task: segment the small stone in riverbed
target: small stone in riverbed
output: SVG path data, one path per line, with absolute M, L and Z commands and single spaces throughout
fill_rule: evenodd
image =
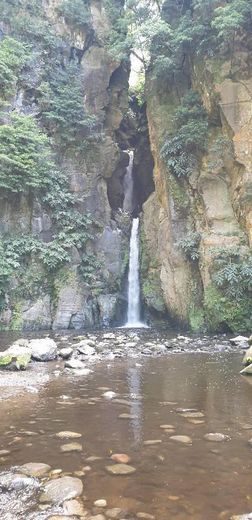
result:
M 56 432 L 56 437 L 59 437 L 61 439 L 75 438 L 79 438 L 82 437 L 82 434 L 76 432 L 70 431 L 62 431 L 57 433 Z
M 201 412 L 182 412 L 180 415 L 186 418 L 203 418 L 204 416 L 205 415 Z
M 102 457 L 98 456 L 94 456 L 96 455 L 92 456 L 91 456 L 85 459 L 87 463 L 88 462 L 94 462 L 100 460 L 102 460 Z
M 19 469 L 20 472 L 28 476 L 37 477 L 42 477 L 46 475 L 51 469 L 52 468 L 48 465 L 43 463 L 29 463 L 22 465 Z
M 208 433 L 204 435 L 204 439 L 208 441 L 215 442 L 221 442 L 230 440 L 230 437 L 221 433 Z
M 196 419 L 188 419 L 188 422 L 192 424 L 197 425 L 204 424 L 205 422 L 204 420 Z
M 73 352 L 73 349 L 70 347 L 66 347 L 62 348 L 59 352 L 60 357 L 62 357 L 64 359 L 69 359 Z
M 110 458 L 114 461 L 120 463 L 128 464 L 126 463 L 130 462 L 130 457 L 126 454 L 122 454 L 123 453 L 119 454 L 113 454 Z
M 142 512 L 140 512 L 136 514 L 137 518 L 140 519 L 151 520 L 155 520 L 155 517 L 152 515 L 148 513 Z
M 162 440 L 158 439 L 156 440 L 147 440 L 143 442 L 143 444 L 148 446 L 148 445 L 152 446 L 150 445 L 154 445 L 162 443 Z
M 125 515 L 126 511 L 119 508 L 110 508 L 112 509 L 108 509 L 105 513 L 108 518 L 113 519 L 122 519 Z
M 83 448 L 81 444 L 77 443 L 68 443 L 70 444 L 65 444 L 60 447 L 60 451 L 65 452 L 63 453 L 76 451 L 78 452 L 81 452 Z
M 174 442 L 179 442 L 187 445 L 191 445 L 192 444 L 192 440 L 189 436 L 183 435 L 174 435 L 176 436 L 172 436 L 171 435 L 170 440 L 176 441 Z
M 4 450 L 0 450 L 0 457 L 9 455 L 11 453 L 10 450 L 6 450 L 2 449 Z
M 128 475 L 133 473 L 137 470 L 135 468 L 129 465 L 125 464 L 119 464 L 121 463 L 109 466 L 106 466 L 106 470 L 110 473 L 114 475 Z
M 117 394 L 115 392 L 111 391 L 107 391 L 105 392 L 104 392 L 102 396 L 107 399 L 111 399 L 115 397 Z
M 163 429 L 174 429 L 174 426 L 170 424 L 165 425 L 167 424 L 164 424 L 160 425 L 160 428 Z
M 89 515 L 88 520 L 105 520 L 105 516 L 102 514 L 97 514 L 99 515 L 90 516 Z
M 137 419 L 137 416 L 135 415 L 124 413 L 120 414 L 118 417 L 121 419 Z
M 94 506 L 101 508 L 103 508 L 107 507 L 107 501 L 104 499 L 99 499 L 94 502 Z
M 73 500 L 68 500 L 63 503 L 63 513 L 68 516 L 71 515 L 81 516 L 85 516 L 85 511 L 83 503 L 77 499 L 71 499 Z
M 44 493 L 40 497 L 40 502 L 44 502 L 61 503 L 67 500 L 79 497 L 83 491 L 83 485 L 81 480 L 77 478 L 68 476 L 64 476 L 64 477 L 54 480 L 47 482 L 44 487 Z
M 84 363 L 77 359 L 70 359 L 72 360 L 68 360 L 65 362 L 65 366 L 66 368 L 75 369 L 84 369 L 85 367 Z

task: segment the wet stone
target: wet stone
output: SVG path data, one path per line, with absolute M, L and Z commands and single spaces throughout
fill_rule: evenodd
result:
M 114 475 L 128 475 L 134 473 L 135 473 L 136 470 L 137 469 L 132 466 L 125 464 L 119 464 L 121 463 L 109 466 L 106 466 L 106 470 L 110 473 Z
M 76 432 L 70 431 L 62 431 L 57 433 L 56 432 L 56 437 L 60 438 L 61 439 L 69 439 L 78 438 L 82 437 L 82 434 Z
M 37 477 L 42 477 L 49 473 L 49 472 L 52 468 L 48 465 L 43 463 L 28 463 L 19 467 L 19 471 L 24 474 L 28 476 Z
M 149 446 L 158 444 L 162 443 L 162 440 L 158 439 L 154 440 L 147 440 L 143 442 L 144 445 Z
M 9 473 L 11 472 L 0 475 L 0 489 L 10 491 L 14 490 L 17 491 L 27 488 L 31 489 L 35 489 L 39 487 L 39 483 L 37 479 L 25 476 L 23 474 L 17 473 Z
M 120 463 L 128 464 L 126 463 L 130 462 L 130 457 L 126 454 L 122 454 L 123 453 L 119 454 L 113 454 L 110 458 L 114 461 Z
M 85 515 L 85 509 L 83 504 L 80 500 L 76 499 L 71 499 L 73 500 L 68 500 L 63 503 L 63 513 L 68 516 L 70 515 L 83 516 Z
M 215 442 L 221 442 L 230 440 L 230 437 L 227 435 L 220 433 L 208 433 L 204 435 L 204 439 L 208 441 Z
M 125 516 L 126 512 L 120 508 L 110 508 L 112 509 L 108 509 L 105 513 L 106 517 L 112 519 L 121 519 Z
M 138 519 L 151 520 L 155 520 L 155 516 L 152 515 L 148 513 L 142 512 L 138 512 L 136 515 L 136 516 Z
M 47 482 L 44 487 L 44 491 L 40 498 L 40 502 L 44 502 L 61 503 L 67 500 L 79 497 L 83 491 L 83 485 L 81 480 L 77 478 L 68 476 L 64 476 L 58 479 Z
M 124 413 L 120 414 L 118 417 L 121 419 L 128 419 L 130 420 L 137 419 L 137 416 L 135 415 Z
M 171 436 L 170 439 L 171 440 L 187 445 L 191 445 L 192 444 L 192 440 L 189 436 L 183 435 L 174 435 L 176 436 Z
M 2 449 L 4 450 L 0 450 L 0 457 L 9 455 L 11 453 L 10 450 L 8 450 Z
M 99 499 L 95 501 L 94 504 L 95 507 L 103 508 L 107 507 L 107 501 L 104 499 Z
M 84 449 L 83 448 L 81 444 L 76 442 L 77 443 L 71 443 L 65 444 L 60 447 L 60 451 L 65 453 L 70 452 L 80 452 Z

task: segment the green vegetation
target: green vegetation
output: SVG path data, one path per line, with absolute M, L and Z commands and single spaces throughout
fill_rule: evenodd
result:
M 61 148 L 70 147 L 81 150 L 87 146 L 87 141 L 91 138 L 97 138 L 96 127 L 96 118 L 87 114 L 84 108 L 84 94 L 79 73 L 79 69 L 77 65 L 71 64 L 66 68 L 57 70 L 52 76 L 49 82 L 42 82 L 39 88 L 39 104 L 41 112 L 41 120 L 49 134 L 53 136 L 56 142 Z
M 0 187 L 5 190 L 13 192 L 27 192 L 28 189 L 32 189 L 46 187 L 53 164 L 50 158 L 51 152 L 48 139 L 44 133 L 39 128 L 35 120 L 32 116 L 20 115 L 13 113 L 9 119 L 9 123 L 5 123 L 0 126 Z
M 188 232 L 184 239 L 179 240 L 178 245 L 178 246 L 184 253 L 189 260 L 194 261 L 199 259 L 199 248 L 201 237 L 200 233 L 196 232 Z
M 228 328 L 233 332 L 246 332 L 251 328 L 252 307 L 251 296 L 236 300 L 229 298 L 213 285 L 209 285 L 205 291 L 205 296 L 204 305 L 206 324 L 209 331 L 220 331 Z
M 57 10 L 60 16 L 64 17 L 66 23 L 76 29 L 83 29 L 90 24 L 90 17 L 89 0 L 63 0 L 57 8 Z
M 200 156 L 206 149 L 208 133 L 208 126 L 207 117 L 199 96 L 195 91 L 190 91 L 184 97 L 181 104 L 174 113 L 173 120 L 173 131 L 165 140 L 161 149 L 161 156 L 164 160 L 167 167 L 170 172 L 177 177 L 188 176 L 197 169 Z
M 2 41 L 0 47 L 0 103 L 2 106 L 7 99 L 16 92 L 15 90 L 18 79 L 19 74 L 24 66 L 27 60 L 27 56 L 29 51 L 28 46 L 10 37 L 5 37 Z

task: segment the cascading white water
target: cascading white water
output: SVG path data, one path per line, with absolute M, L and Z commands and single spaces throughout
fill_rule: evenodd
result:
M 126 173 L 124 177 L 123 183 L 124 195 L 123 210 L 126 212 L 131 214 L 134 208 L 133 209 L 134 199 L 134 195 L 133 188 L 134 190 L 133 172 L 134 154 L 133 150 L 128 152 L 129 156 L 129 162 Z
M 130 241 L 130 255 L 129 262 L 128 285 L 128 307 L 127 324 L 125 324 L 129 327 L 135 327 L 139 324 L 141 327 L 140 318 L 140 291 L 139 268 L 139 243 L 138 236 L 139 222 L 139 218 L 134 218 L 132 223 L 132 227 Z

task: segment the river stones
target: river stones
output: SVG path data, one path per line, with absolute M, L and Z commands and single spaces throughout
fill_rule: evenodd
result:
M 138 519 L 151 520 L 155 520 L 155 516 L 152 515 L 148 513 L 142 512 L 138 512 L 136 515 L 136 516 Z
M 59 503 L 59 504 L 67 500 L 79 497 L 83 491 L 83 485 L 81 480 L 75 477 L 65 476 L 55 480 L 51 480 L 45 484 L 43 493 L 40 497 L 40 502 L 45 503 L 43 502 Z
M 124 419 L 128 420 L 126 419 L 130 420 L 137 419 L 137 416 L 136 415 L 125 413 L 123 413 L 118 416 L 120 419 Z
M 110 458 L 114 461 L 118 463 L 122 463 L 127 464 L 129 461 L 130 463 L 130 458 L 127 454 L 119 453 L 121 454 L 115 453 L 117 454 L 113 454 Z
M 66 368 L 69 368 L 74 370 L 78 369 L 76 370 L 84 369 L 85 367 L 84 363 L 81 361 L 77 359 L 72 359 L 70 360 L 66 360 L 65 365 Z
M 94 347 L 89 345 L 90 344 L 86 344 L 86 342 L 80 342 L 80 343 L 76 345 L 78 352 L 85 356 L 90 357 L 96 354 L 96 351 Z
M 112 509 L 108 509 L 105 513 L 106 517 L 110 519 L 123 519 L 127 512 L 126 511 L 121 509 L 122 508 L 110 508 Z
M 37 479 L 23 475 L 22 473 L 11 473 L 10 472 L 0 475 L 0 489 L 4 490 L 11 491 L 13 490 L 18 491 L 27 488 L 31 489 L 35 489 L 39 487 L 39 483 Z
M 10 455 L 11 451 L 10 450 L 2 449 L 4 450 L 0 450 L 0 457 L 6 456 Z
M 129 475 L 135 473 L 136 470 L 137 469 L 132 466 L 126 464 L 120 463 L 117 464 L 108 466 L 106 466 L 106 469 L 110 474 L 115 475 Z
M 155 439 L 151 440 L 147 440 L 142 443 L 146 446 L 150 446 L 155 445 L 162 443 L 162 440 L 160 439 Z
M 164 424 L 160 425 L 160 428 L 165 430 L 168 429 L 174 429 L 174 426 L 170 424 Z
M 73 500 L 68 500 L 63 503 L 63 513 L 68 516 L 74 515 L 79 516 L 85 516 L 86 512 L 83 504 L 80 500 L 76 499 L 71 499 Z
M 34 339 L 29 342 L 29 348 L 31 352 L 31 355 L 34 360 L 41 361 L 47 361 L 54 360 L 57 356 L 57 345 L 53 339 L 49 338 L 42 338 L 38 339 Z
M 28 476 L 37 477 L 42 477 L 49 473 L 50 469 L 51 471 L 51 466 L 48 465 L 43 463 L 28 463 L 19 467 L 19 471 L 24 474 Z
M 73 452 L 81 452 L 83 449 L 82 445 L 79 443 L 75 442 L 73 443 L 69 443 L 65 444 L 60 447 L 60 451 L 64 453 Z
M 215 442 L 221 442 L 230 440 L 230 437 L 227 435 L 220 433 L 208 433 L 204 435 L 204 439 L 208 441 Z
M 230 520 L 252 520 L 252 513 L 247 513 L 249 514 L 236 515 L 232 516 Z
M 103 393 L 102 396 L 107 399 L 113 399 L 117 394 L 115 392 L 111 391 L 107 391 Z
M 82 437 L 82 434 L 76 432 L 70 431 L 63 431 L 56 433 L 56 437 L 57 437 L 61 439 L 79 438 Z
M 170 437 L 170 440 L 181 443 L 187 445 L 192 445 L 192 441 L 191 437 L 190 437 L 186 435 L 175 435 Z
M 188 411 L 190 412 L 184 412 L 180 413 L 181 416 L 185 418 L 203 418 L 204 416 L 205 415 L 201 412 L 192 412 Z
M 62 348 L 59 352 L 60 357 L 61 357 L 66 360 L 67 359 L 69 359 L 73 353 L 73 349 L 70 347 L 66 347 Z
M 94 504 L 95 507 L 103 508 L 107 507 L 107 501 L 104 499 L 99 499 L 95 501 Z

